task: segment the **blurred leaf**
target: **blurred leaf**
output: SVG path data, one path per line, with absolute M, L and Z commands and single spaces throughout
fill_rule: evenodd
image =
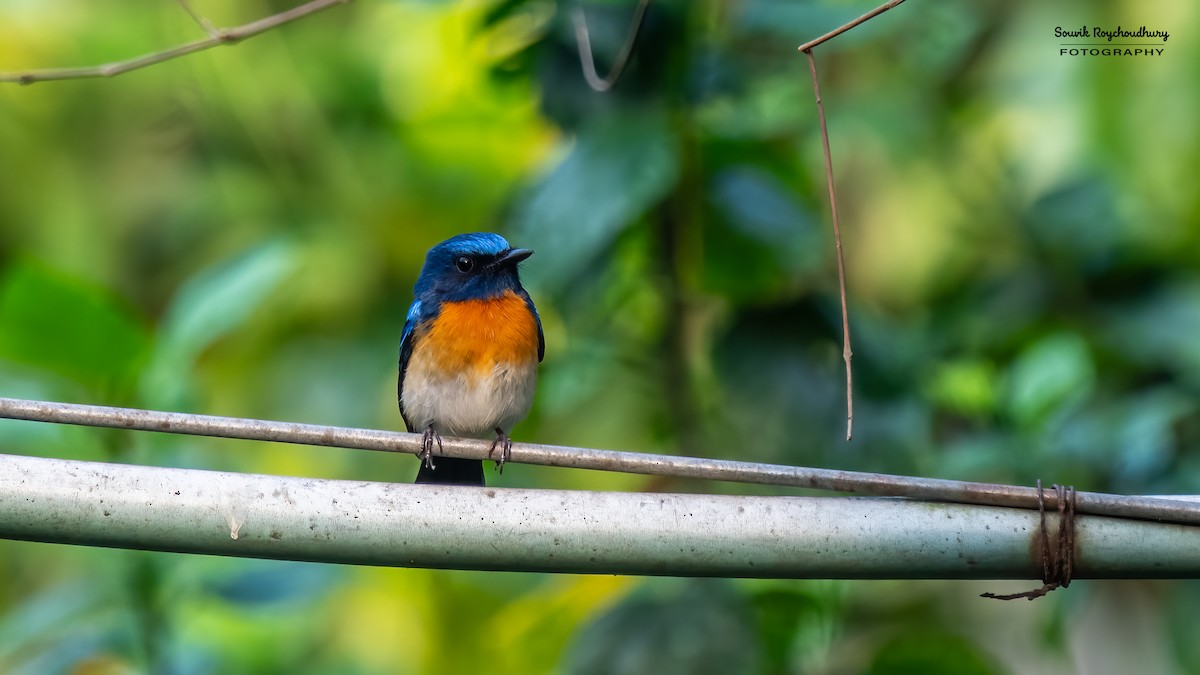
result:
M 781 252 L 790 255 L 802 252 L 802 248 L 797 242 L 799 234 L 809 234 L 814 225 L 784 185 L 780 181 L 754 166 L 743 165 L 721 169 L 713 178 L 712 199 L 733 225 L 747 235 L 767 244 L 782 248 Z
M 1200 384 L 1200 339 L 1195 338 L 1200 334 L 1200 281 L 1193 277 L 1170 285 L 1140 301 L 1124 303 L 1108 312 L 1107 320 L 1099 333 L 1100 338 L 1119 354 L 1141 366 L 1178 374 L 1194 384 Z
M 1200 672 L 1200 627 L 1195 620 L 1195 610 L 1200 604 L 1200 582 L 1193 580 L 1182 580 L 1172 584 L 1171 591 L 1167 596 L 1167 618 L 1164 622 L 1168 629 L 1170 642 L 1176 662 L 1180 668 L 1180 672 Z
M 566 671 L 572 675 L 731 675 L 756 672 L 760 657 L 759 642 L 751 628 L 753 621 L 747 606 L 728 583 L 715 581 L 690 581 L 682 592 L 656 596 L 644 591 L 637 593 L 584 628 L 577 634 L 569 656 Z
M 567 282 L 607 248 L 621 231 L 660 201 L 674 185 L 679 173 L 678 145 L 674 130 L 663 114 L 649 113 L 640 115 L 616 114 L 591 122 L 581 129 L 567 158 L 530 192 L 518 207 L 514 218 L 515 240 L 541 252 L 538 264 L 528 266 L 527 277 L 536 285 L 551 287 Z
M 741 28 L 747 33 L 763 32 L 775 35 L 793 42 L 797 45 L 846 23 L 872 8 L 869 2 L 858 2 L 857 6 L 847 7 L 846 3 L 814 2 L 782 2 L 778 0 L 748 0 L 741 5 L 737 15 Z M 881 28 L 874 23 L 865 23 L 863 32 L 877 33 Z M 828 43 L 831 48 L 846 46 L 839 40 Z M 861 40 L 863 33 L 856 36 L 850 33 L 847 38 Z
M 809 593 L 777 588 L 751 596 L 757 619 L 757 631 L 763 645 L 765 665 L 764 672 L 777 673 L 791 672 L 798 669 L 807 670 L 823 661 L 834 639 L 837 616 L 825 602 Z
M 811 302 L 754 311 L 743 310 L 715 349 L 716 371 L 728 406 L 725 411 L 733 438 L 753 437 L 755 442 L 742 449 L 742 460 L 818 464 L 829 460 L 823 455 L 845 419 L 839 420 L 839 412 L 844 412 L 842 374 L 837 370 L 835 346 L 827 321 Z M 813 345 L 827 339 L 824 349 Z M 844 450 L 858 450 L 857 444 Z
M 1101 178 L 1081 178 L 1052 190 L 1036 201 L 1025 215 L 1024 222 L 1032 237 L 1046 248 L 1054 260 L 1065 261 L 1082 255 L 1094 264 L 1105 264 L 1123 242 L 1123 222 L 1118 216 L 1113 187 Z
M 481 20 L 481 25 L 488 26 L 500 22 L 509 18 L 514 14 L 525 9 L 527 4 L 531 4 L 536 0 L 498 0 L 485 12 Z
M 238 326 L 255 310 L 294 266 L 295 251 L 291 245 L 279 240 L 261 245 L 206 270 L 190 280 L 181 288 L 164 320 L 157 351 L 192 360 L 203 349 Z
M 720 170 L 713 177 L 709 193 L 718 217 L 705 224 L 704 275 L 709 289 L 726 295 L 757 299 L 778 295 L 793 283 L 798 273 L 820 269 L 827 257 L 823 237 L 809 213 L 798 204 L 786 185 L 760 168 L 748 165 L 738 165 Z
M 1067 419 L 1053 441 L 1054 456 L 1068 465 L 1062 468 L 1077 471 L 1086 467 L 1101 474 L 1099 478 L 1111 489 L 1123 492 L 1144 493 L 1185 489 L 1184 477 L 1173 468 L 1187 449 L 1177 437 L 1177 425 L 1198 409 L 1194 397 L 1170 387 L 1159 387 L 1139 394 L 1133 394 L 1099 405 L 1089 405 Z
M 113 653 L 130 654 L 132 616 L 119 601 L 119 585 L 72 582 L 49 587 L 32 596 L 27 602 L 12 608 L 0 626 L 0 671 L 8 675 L 35 675 L 74 672 L 79 665 L 114 659 Z
M 1094 367 L 1086 342 L 1074 333 L 1059 333 L 1042 338 L 1023 351 L 1012 366 L 1009 375 L 1009 407 L 1015 419 L 1024 426 L 1033 425 L 1050 415 L 1084 399 L 1090 394 L 1095 376 Z
M 608 381 L 608 376 L 612 374 L 615 355 L 611 346 L 580 340 L 569 351 L 557 357 L 553 366 L 545 368 L 539 376 L 539 409 L 542 414 L 557 414 L 579 405 L 595 394 L 598 388 Z
M 541 39 L 550 26 L 556 14 L 557 8 L 555 4 L 546 0 L 505 0 L 490 10 L 481 23 L 488 28 L 486 35 L 489 56 L 499 60 L 503 60 L 520 52 Z
M 114 655 L 100 653 L 73 663 L 70 669 L 71 675 L 134 675 L 140 671 L 131 663 Z M 180 671 L 171 669 L 172 675 L 186 675 Z
M 208 584 L 209 591 L 223 600 L 245 606 L 260 606 L 281 603 L 307 603 L 319 601 L 332 587 L 341 576 L 337 567 L 323 564 L 301 562 L 240 560 L 232 575 Z
M 933 369 L 931 380 L 927 387 L 930 398 L 939 406 L 960 414 L 976 416 L 987 414 L 993 411 L 998 397 L 998 378 L 995 367 L 988 361 L 966 359 L 945 362 Z
M 901 634 L 882 646 L 875 654 L 868 672 L 873 675 L 897 675 L 901 674 L 940 675 L 993 675 L 1003 672 L 988 653 L 963 637 L 952 634 L 918 629 Z
M 470 637 L 484 643 L 482 662 L 487 664 L 486 670 L 493 675 L 523 675 L 531 671 L 531 664 L 547 664 L 537 668 L 546 672 L 561 672 L 561 668 L 554 669 L 549 666 L 561 660 L 566 647 L 581 623 L 612 604 L 613 598 L 621 596 L 641 581 L 632 577 L 597 575 L 560 575 L 544 576 L 524 575 L 523 581 L 533 581 L 527 589 L 514 588 L 505 583 L 511 575 L 488 574 L 483 587 L 495 590 L 498 583 L 505 586 L 498 594 L 504 602 L 497 613 L 484 619 L 476 608 L 480 596 L 478 592 L 464 598 L 462 613 L 476 617 L 476 627 Z M 445 646 L 449 647 L 464 638 L 462 628 L 456 627 L 451 631 L 441 631 Z M 444 672 L 452 670 L 443 660 L 436 667 Z M 436 652 L 441 645 L 427 643 L 427 648 Z M 469 664 L 464 670 L 473 671 L 479 667 Z
M 99 393 L 106 393 L 128 382 L 145 356 L 148 340 L 135 315 L 102 290 L 33 263 L 24 262 L 11 265 L 0 280 L 0 358 L 37 367 L 69 378 Z
M 294 268 L 297 256 L 296 247 L 284 240 L 275 240 L 259 246 L 205 270 L 185 283 L 173 301 L 162 323 L 152 361 L 143 381 L 143 394 L 148 402 L 165 405 L 179 397 L 185 389 L 191 367 L 202 351 L 211 344 L 234 330 L 261 308 L 268 297 Z
M 932 477 L 959 479 L 970 477 L 974 480 L 984 480 L 994 482 L 1016 482 L 1021 474 L 1014 465 L 1014 457 L 1022 456 L 1019 448 L 1013 448 L 1018 444 L 1007 435 L 992 430 L 970 435 L 959 435 L 951 440 L 940 444 L 931 464 Z
M 1186 449 L 1176 447 L 1175 424 L 1184 416 L 1195 412 L 1197 406 L 1196 397 L 1173 390 L 1161 390 L 1147 393 L 1129 400 L 1115 440 L 1119 447 L 1118 464 L 1114 469 L 1120 481 L 1117 486 L 1129 489 L 1136 485 L 1145 486 L 1168 470 L 1179 451 Z
M 955 75 L 965 59 L 982 44 L 980 39 L 987 16 L 982 5 L 953 3 L 933 3 L 913 12 L 899 13 L 889 19 L 897 33 L 920 31 L 925 38 L 914 43 L 911 50 L 906 50 L 905 60 L 911 60 L 911 67 L 917 71 L 943 77 Z
M 96 625 L 80 628 L 70 639 L 64 639 L 33 655 L 28 659 L 5 671 L 6 675 L 43 675 L 49 673 L 69 673 L 73 675 L 84 672 L 76 669 L 88 667 L 91 663 L 99 663 L 108 658 L 102 636 L 97 634 L 102 630 Z M 132 672 L 124 671 L 122 675 Z
M 713 57 L 706 78 L 698 83 L 707 99 L 696 111 L 697 121 L 707 134 L 719 139 L 751 142 L 756 152 L 761 153 L 762 143 L 784 136 L 795 134 L 802 128 L 801 122 L 811 116 L 813 104 L 810 93 L 796 86 L 794 73 L 785 71 L 776 75 L 768 75 L 746 80 L 746 76 L 736 71 L 730 60 Z M 725 94 L 725 90 L 735 90 L 737 95 Z
M 65 630 L 73 623 L 94 610 L 105 605 L 108 593 L 102 586 L 80 582 L 73 582 L 47 588 L 33 595 L 23 604 L 10 607 L 0 621 L 0 672 L 7 672 L 3 667 L 14 655 L 39 643 L 53 640 L 55 635 Z

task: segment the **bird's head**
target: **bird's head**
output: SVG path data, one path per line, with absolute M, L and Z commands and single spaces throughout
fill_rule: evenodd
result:
M 502 294 L 508 290 L 520 290 L 517 265 L 534 253 L 530 249 L 513 249 L 503 237 L 492 233 L 472 233 L 458 235 L 430 248 L 413 292 L 418 299 L 425 298 L 454 301 L 489 298 Z

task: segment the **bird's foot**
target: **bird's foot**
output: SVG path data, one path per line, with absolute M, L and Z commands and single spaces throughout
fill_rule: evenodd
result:
M 502 473 L 504 464 L 511 459 L 511 454 L 513 442 L 509 437 L 501 428 L 495 428 L 497 437 L 492 444 L 487 457 L 492 460 L 493 454 L 499 449 L 500 453 L 499 458 L 495 460 L 498 473 Z
M 422 437 L 422 450 L 418 453 L 418 457 L 425 465 L 429 470 L 434 470 L 435 466 L 433 460 L 433 446 L 436 441 L 440 455 L 443 450 L 443 442 L 440 435 L 431 424 L 425 430 Z

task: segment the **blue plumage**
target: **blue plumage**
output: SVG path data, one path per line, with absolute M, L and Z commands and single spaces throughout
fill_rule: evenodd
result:
M 544 355 L 544 339 L 540 318 L 532 301 L 520 283 L 517 267 L 533 251 L 512 248 L 503 237 L 488 232 L 459 235 L 430 249 L 413 291 L 415 298 L 407 314 L 400 347 L 398 390 L 399 408 L 409 431 L 425 433 L 422 467 L 416 481 L 483 485 L 481 462 L 442 457 L 433 462 L 433 445 L 440 442 L 440 432 L 469 437 L 496 433 L 493 450 L 500 449 L 500 467 L 512 446 L 506 432 L 528 412 L 536 385 L 536 367 Z M 536 354 L 522 351 L 527 343 L 532 351 L 536 332 Z

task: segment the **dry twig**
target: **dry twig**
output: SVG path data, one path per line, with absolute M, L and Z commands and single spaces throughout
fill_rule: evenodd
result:
M 346 3 L 352 0 L 314 0 L 286 11 L 256 21 L 232 28 L 218 28 L 206 19 L 195 12 L 185 0 L 178 0 L 181 6 L 208 34 L 207 38 L 125 60 L 92 66 L 35 70 L 20 72 L 0 72 L 0 82 L 14 82 L 24 85 L 41 81 L 111 77 L 221 45 L 233 44 L 336 5 Z
M 806 51 L 815 95 L 824 154 L 828 190 L 831 208 L 831 214 L 836 248 L 843 334 L 843 356 L 846 372 L 847 420 L 846 440 L 851 440 L 853 433 L 853 398 L 852 353 L 849 329 L 847 299 L 843 251 L 834 184 L 831 154 L 829 139 L 814 57 L 811 51 Z
M 843 334 L 843 356 L 846 372 L 847 417 L 846 440 L 851 440 L 853 433 L 853 397 L 852 354 L 849 326 L 843 250 L 838 215 L 833 175 L 831 153 L 826 121 L 820 92 L 817 72 L 812 49 L 817 46 L 863 23 L 903 2 L 905 0 L 891 0 L 886 3 L 852 21 L 800 46 L 799 50 L 807 55 L 817 108 L 824 155 L 828 190 L 831 209 L 831 215 L 836 247 Z
M 890 1 L 863 15 L 854 20 L 835 29 L 800 46 L 798 50 L 804 52 L 809 52 L 815 47 L 830 39 L 843 33 L 904 2 L 904 0 L 890 0 Z
M 195 11 L 188 0 L 176 0 L 180 6 L 210 37 L 219 38 L 220 34 L 220 29 L 213 24 L 210 20 Z

